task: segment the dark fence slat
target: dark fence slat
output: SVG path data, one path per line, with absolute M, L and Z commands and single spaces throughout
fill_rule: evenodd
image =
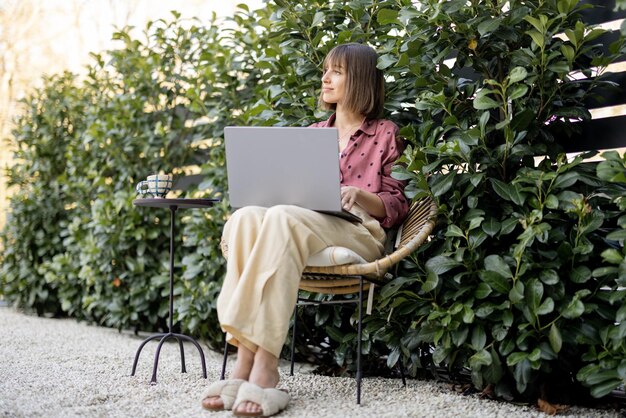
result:
M 600 87 L 595 90 L 593 95 L 588 98 L 585 102 L 585 107 L 589 109 L 613 106 L 625 104 L 626 98 L 624 94 L 623 86 L 626 86 L 626 72 L 619 73 L 615 73 L 607 74 L 602 80 L 613 82 L 618 84 L 618 86 L 612 87 Z
M 615 11 L 615 0 L 582 0 L 580 4 L 590 4 L 594 6 L 593 8 L 587 9 L 581 12 L 582 20 L 588 24 L 594 25 L 623 18 L 626 18 L 626 10 Z
M 620 148 L 626 146 L 626 115 L 597 119 L 581 124 L 581 133 L 570 138 L 564 138 L 558 142 L 564 147 L 566 152 L 578 152 L 590 150 L 598 150 L 616 148 Z

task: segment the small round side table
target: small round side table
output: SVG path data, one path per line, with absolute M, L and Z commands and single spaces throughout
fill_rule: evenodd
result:
M 206 364 L 204 354 L 202 348 L 194 338 L 183 334 L 173 333 L 172 329 L 173 323 L 173 284 L 175 237 L 176 230 L 175 221 L 175 214 L 178 209 L 207 208 L 213 206 L 220 199 L 197 199 L 175 198 L 141 198 L 133 201 L 133 205 L 141 207 L 169 208 L 171 217 L 170 234 L 170 254 L 169 289 L 169 311 L 168 326 L 169 332 L 156 334 L 149 337 L 144 340 L 139 347 L 136 353 L 132 368 L 131 376 L 135 375 L 136 368 L 141 351 L 148 342 L 160 338 L 155 355 L 151 384 L 157 384 L 157 371 L 160 352 L 161 348 L 165 341 L 172 338 L 177 340 L 180 348 L 181 364 L 181 373 L 186 373 L 185 359 L 184 354 L 183 341 L 191 342 L 198 349 L 201 361 L 203 377 L 207 379 Z

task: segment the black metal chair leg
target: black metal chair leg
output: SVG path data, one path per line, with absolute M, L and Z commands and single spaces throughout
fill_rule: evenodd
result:
M 296 332 L 297 312 L 297 308 L 298 304 L 296 302 L 296 305 L 294 309 L 294 316 L 292 330 L 291 352 L 290 376 L 293 376 L 294 370 L 294 366 L 295 344 Z
M 224 380 L 225 378 L 225 373 L 228 356 L 228 343 L 225 335 L 225 342 L 222 367 L 220 378 L 220 380 Z
M 400 373 L 402 381 L 403 387 L 406 387 L 406 380 L 403 366 L 401 360 L 398 361 L 398 366 Z
M 360 277 L 358 312 L 359 319 L 358 320 L 358 330 L 357 353 L 357 373 L 356 377 L 357 383 L 357 404 L 360 405 L 361 399 L 361 381 L 362 377 L 361 362 L 361 350 L 362 328 L 362 315 L 363 293 L 363 277 Z

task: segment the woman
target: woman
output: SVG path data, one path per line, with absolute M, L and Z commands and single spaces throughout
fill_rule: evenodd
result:
M 202 402 L 204 408 L 212 410 L 232 409 L 235 415 L 254 416 L 259 415 L 268 416 L 283 411 L 290 399 L 286 392 L 275 389 L 279 381 L 278 358 L 288 332 L 290 318 L 297 300 L 298 285 L 308 257 L 329 246 L 348 247 L 368 261 L 382 256 L 386 228 L 400 224 L 408 211 L 408 203 L 403 194 L 403 183 L 391 177 L 391 168 L 404 149 L 397 137 L 398 127 L 391 122 L 377 118 L 384 108 L 384 82 L 382 73 L 377 67 L 377 53 L 368 46 L 353 43 L 336 46 L 325 59 L 319 103 L 323 109 L 335 111 L 327 121 L 316 123 L 311 127 L 334 127 L 338 129 L 341 177 L 341 196 L 343 208 L 363 218 L 363 223 L 355 223 L 295 206 L 282 205 L 269 208 L 245 207 L 235 211 L 225 226 L 221 242 L 228 251 L 227 272 L 218 301 L 218 317 L 229 342 L 238 347 L 237 360 L 229 380 L 216 382 L 209 387 Z

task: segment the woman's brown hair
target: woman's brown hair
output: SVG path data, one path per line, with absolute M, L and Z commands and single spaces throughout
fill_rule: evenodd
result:
M 331 65 L 343 68 L 346 73 L 346 96 L 344 105 L 349 110 L 365 116 L 369 119 L 374 119 L 379 117 L 383 110 L 384 102 L 384 84 L 383 73 L 377 67 L 378 54 L 371 47 L 356 43 L 349 43 L 339 45 L 333 48 L 324 59 L 324 69 Z M 327 110 L 335 110 L 337 104 L 324 102 L 320 93 L 319 102 L 320 108 Z

